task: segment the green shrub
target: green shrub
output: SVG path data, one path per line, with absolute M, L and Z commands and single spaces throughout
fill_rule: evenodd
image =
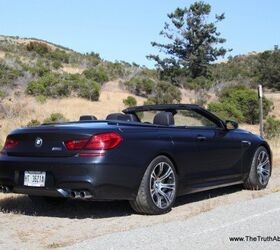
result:
M 230 103 L 213 102 L 208 105 L 208 109 L 215 114 L 220 118 L 224 120 L 230 119 L 231 120 L 235 120 L 240 122 L 244 121 L 244 117 L 241 111 L 237 109 L 235 105 L 233 105 Z
M 5 98 L 7 95 L 7 93 L 5 91 L 1 90 L 0 91 L 0 100 Z
M 44 123 L 58 123 L 65 122 L 69 121 L 62 115 L 64 114 L 58 113 L 53 113 L 49 116 L 51 117 L 46 118 L 43 122 Z
M 50 51 L 48 55 L 49 58 L 58 62 L 65 63 L 69 63 L 69 59 L 70 55 L 63 50 L 59 49 L 55 49 L 54 51 Z
M 259 64 L 258 63 L 259 78 L 259 82 L 265 86 L 273 89 L 280 90 L 280 51 L 278 48 L 273 51 L 266 51 L 262 53 L 259 54 L 258 60 Z
M 135 77 L 128 81 L 124 82 L 124 86 L 125 86 L 127 90 L 136 95 L 141 96 L 147 97 L 148 96 L 151 94 L 156 84 L 153 80 Z
M 89 80 L 87 81 L 85 81 L 79 85 L 78 90 L 78 96 L 85 98 L 91 101 L 98 101 L 100 94 L 100 86 L 97 82 Z
M 55 98 L 60 97 L 66 97 L 71 95 L 71 93 L 75 93 L 80 97 L 88 99 L 92 101 L 98 101 L 100 93 L 100 84 L 92 80 L 86 79 L 83 75 L 75 74 L 69 74 L 61 75 L 52 73 L 48 73 L 38 79 L 29 82 L 26 89 L 26 93 L 31 95 L 36 96 L 43 101 L 43 97 L 51 97 Z
M 165 82 L 159 82 L 156 87 L 152 96 L 148 98 L 148 101 L 153 104 L 164 104 L 179 103 L 181 100 L 181 93 L 179 89 L 173 85 L 169 83 Z
M 280 120 L 278 120 L 274 117 L 276 116 L 269 116 L 266 120 L 264 124 L 264 131 L 266 138 L 271 139 L 276 137 L 280 137 Z
M 227 87 L 222 90 L 219 96 L 219 101 L 222 105 L 212 104 L 210 102 L 209 107 L 210 111 L 219 112 L 222 117 L 229 115 L 229 118 L 233 118 L 239 122 L 243 122 L 251 124 L 255 124 L 259 122 L 259 103 L 258 96 L 256 92 L 244 86 L 230 86 L 232 87 Z M 272 102 L 265 98 L 263 99 L 264 109 L 264 117 L 266 117 L 271 109 L 272 105 Z
M 109 79 L 109 78 L 104 68 L 100 67 L 96 67 L 94 68 L 88 69 L 83 72 L 83 73 L 87 79 L 90 79 L 99 83 L 102 84 L 108 81 Z
M 26 126 L 27 127 L 35 127 L 40 125 L 40 122 L 38 120 L 34 119 L 33 119 L 29 122 L 28 123 Z
M 50 51 L 50 47 L 46 44 L 41 42 L 33 41 L 33 42 L 28 43 L 26 47 L 27 51 L 34 51 L 40 55 L 41 55 L 41 56 L 46 54 Z
M 128 107 L 132 107 L 137 105 L 137 100 L 132 96 L 128 96 L 127 98 L 123 100 L 124 105 Z
M 212 85 L 213 87 L 213 82 L 209 79 L 206 78 L 202 76 L 195 78 L 194 79 L 190 78 L 187 79 L 184 85 L 185 88 L 197 90 L 204 89 L 209 89 Z
M 87 60 L 89 68 L 90 67 L 94 67 L 96 66 L 102 61 L 99 54 L 94 52 L 89 52 L 91 53 L 86 53 L 85 56 Z
M 67 84 L 63 83 L 61 83 L 62 79 L 61 79 L 60 75 L 52 73 L 47 73 L 40 78 L 36 80 L 34 80 L 28 83 L 26 91 L 28 94 L 36 96 L 41 95 L 49 97 L 67 96 L 70 94 L 70 90 L 68 88 Z
M 62 67 L 62 66 L 61 62 L 56 60 L 56 62 L 55 60 L 52 64 L 52 66 L 54 69 L 58 69 Z
M 46 66 L 44 62 L 40 60 L 36 63 L 36 65 L 32 67 L 28 67 L 28 71 L 34 76 L 38 76 L 41 77 L 46 74 L 50 72 L 50 68 Z
M 108 75 L 109 79 L 112 80 L 120 78 L 124 78 L 123 77 L 125 73 L 124 67 L 121 63 L 117 62 L 114 63 L 110 62 L 106 62 L 106 64 L 103 64 L 103 66 Z
M 231 81 L 235 81 L 240 82 L 245 80 L 247 82 L 256 82 L 257 78 L 258 70 L 257 71 L 258 59 L 258 55 L 256 54 L 253 54 L 249 55 L 240 55 L 233 57 L 229 57 L 227 62 L 223 62 L 211 65 L 212 78 L 219 82 Z
M 23 76 L 23 72 L 17 69 L 12 68 L 0 62 L 0 86 L 3 85 L 8 85 L 13 84 L 16 79 L 22 76 Z

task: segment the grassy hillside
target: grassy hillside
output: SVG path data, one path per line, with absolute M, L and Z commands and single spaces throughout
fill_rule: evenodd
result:
M 135 64 L 129 64 L 125 62 L 109 62 L 104 60 L 97 54 L 93 52 L 85 54 L 79 53 L 59 45 L 37 39 L 0 36 L 0 124 L 1 128 L 0 139 L 2 145 L 7 133 L 14 128 L 27 125 L 32 120 L 42 122 L 53 113 L 62 113 L 67 120 L 77 120 L 81 114 L 93 114 L 100 118 L 104 118 L 108 113 L 121 111 L 125 106 L 122 101 L 129 96 L 133 96 L 139 106 L 145 102 L 152 103 L 170 103 L 174 102 L 189 103 L 196 103 L 204 105 L 217 100 L 222 89 L 232 85 L 244 85 L 254 89 L 260 78 L 259 66 L 260 54 L 253 54 L 231 58 L 227 62 L 211 65 L 213 80 L 205 82 L 202 78 L 194 82 L 187 82 L 180 87 L 176 87 L 167 82 L 159 81 L 157 72 Z M 280 94 L 270 89 L 266 96 L 274 102 L 274 108 L 271 113 L 280 118 Z M 256 130 L 256 126 L 251 126 L 250 129 Z

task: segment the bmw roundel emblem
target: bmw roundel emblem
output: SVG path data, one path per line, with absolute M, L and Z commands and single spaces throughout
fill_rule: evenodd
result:
M 35 139 L 35 147 L 39 148 L 40 147 L 41 147 L 43 143 L 43 139 L 38 137 Z

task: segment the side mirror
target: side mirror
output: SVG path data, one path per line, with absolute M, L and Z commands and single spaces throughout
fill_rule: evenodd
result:
M 233 130 L 238 128 L 238 123 L 234 121 L 228 120 L 225 121 L 225 126 L 227 130 Z

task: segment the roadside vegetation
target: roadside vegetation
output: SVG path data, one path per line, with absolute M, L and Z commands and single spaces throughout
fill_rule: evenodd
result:
M 231 49 L 223 46 L 226 40 L 218 30 L 218 23 L 223 21 L 226 17 L 223 13 L 212 13 L 210 5 L 200 0 L 187 7 L 177 9 L 167 15 L 167 19 L 160 34 L 165 38 L 166 43 L 152 42 L 152 46 L 159 49 L 159 53 L 146 56 L 155 62 L 155 69 L 149 69 L 139 65 L 122 61 L 111 62 L 105 60 L 97 53 L 93 52 L 82 54 L 56 44 L 34 38 L 24 38 L 4 36 L 0 36 L 0 114 L 2 118 L 13 117 L 19 113 L 18 108 L 12 107 L 7 108 L 7 101 L 13 96 L 24 98 L 25 95 L 35 97 L 38 103 L 43 104 L 50 99 L 56 99 L 78 97 L 94 102 L 99 101 L 101 92 L 105 84 L 110 81 L 118 81 L 123 91 L 128 91 L 132 96 L 123 100 L 123 106 L 133 106 L 135 96 L 146 99 L 145 104 L 174 103 L 181 103 L 184 98 L 184 93 L 191 93 L 192 102 L 208 108 L 213 112 L 224 119 L 232 119 L 242 123 L 257 124 L 259 112 L 257 102 L 257 95 L 255 90 L 258 84 L 263 84 L 265 91 L 280 91 L 280 51 L 278 47 L 259 53 L 253 52 L 247 55 L 228 56 Z M 267 120 L 267 128 L 275 127 L 271 117 L 274 107 L 273 103 L 265 98 L 264 103 L 264 115 Z M 278 130 L 274 133 L 269 133 L 270 137 L 278 134 Z M 214 20 L 208 17 L 216 14 Z M 217 59 L 224 60 L 216 64 Z
M 258 94 L 254 91 L 245 86 L 241 85 L 232 86 L 226 87 L 218 94 L 218 101 L 209 103 L 208 108 L 211 111 L 215 113 L 220 117 L 224 119 L 232 119 L 238 121 L 242 123 L 255 124 L 259 123 L 259 105 Z M 263 101 L 264 107 L 264 119 L 268 115 L 272 108 L 272 102 L 265 97 Z
M 280 139 L 280 120 L 278 119 L 274 116 L 269 116 L 266 120 L 264 127 L 265 137 L 269 139 L 274 139 L 272 138 Z

